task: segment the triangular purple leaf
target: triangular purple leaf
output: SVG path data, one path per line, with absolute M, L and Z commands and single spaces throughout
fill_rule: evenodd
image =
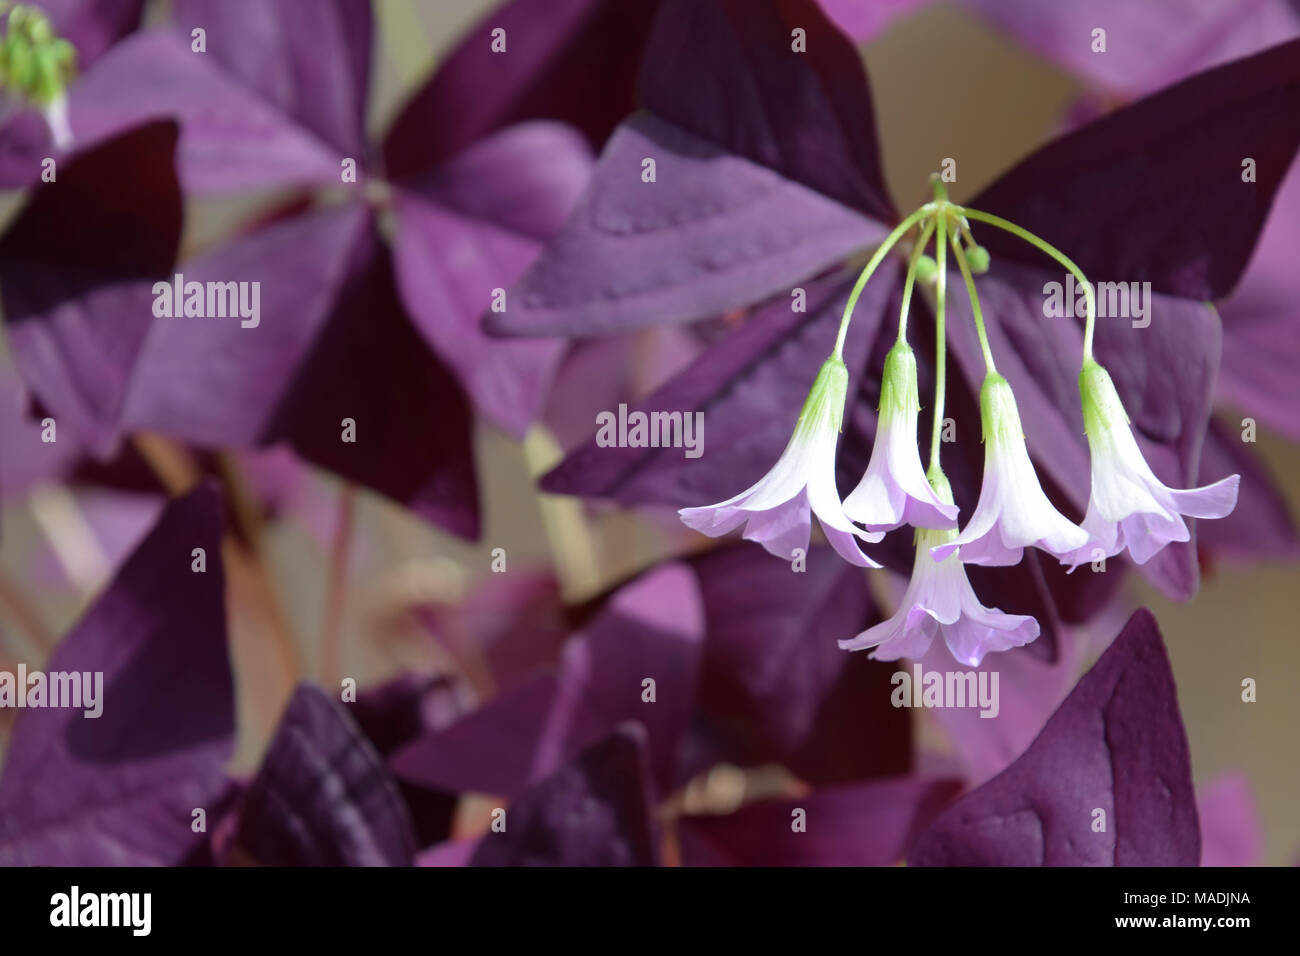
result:
M 1150 281 L 1155 291 L 1204 301 L 1230 293 L 1249 261 L 1275 194 L 1300 144 L 1300 40 L 1296 40 L 1208 71 L 1111 114 L 1037 151 L 969 202 L 972 207 L 997 214 L 1047 239 L 1077 262 L 1091 281 Z M 995 256 L 1037 263 L 1041 254 L 1021 241 L 987 227 L 979 237 Z M 1243 161 L 1255 160 L 1256 181 L 1243 182 Z
M 1137 610 L 1113 643 L 1070 694 L 1025 753 L 1003 772 L 957 802 L 919 837 L 908 858 L 912 865 L 990 865 L 1057 866 L 1065 865 L 1194 866 L 1199 863 L 1201 846 L 1187 740 L 1180 716 L 1172 671 L 1155 620 L 1148 610 Z
M 833 277 L 807 284 L 806 313 L 795 312 L 788 293 L 746 318 L 743 325 L 713 345 L 685 370 L 629 411 L 703 412 L 705 427 L 703 454 L 688 459 L 681 448 L 600 447 L 593 439 L 544 477 L 541 487 L 549 492 L 609 498 L 624 504 L 663 504 L 695 506 L 729 498 L 765 474 L 784 449 L 817 370 L 832 348 L 849 286 L 842 277 Z M 877 283 L 869 284 L 859 301 L 844 357 L 854 377 L 862 366 L 892 291 L 887 270 Z
M 103 672 L 101 715 L 88 720 L 81 709 L 25 709 L 13 734 L 0 783 L 0 865 L 179 865 L 206 841 L 206 834 L 193 832 L 194 811 L 202 809 L 213 824 L 228 791 L 224 768 L 234 743 L 234 690 L 227 648 L 223 569 L 220 562 L 221 506 L 215 490 L 204 485 L 170 504 L 159 522 L 49 659 L 45 672 Z M 206 571 L 191 570 L 197 547 L 206 554 Z
M 615 125 L 635 108 L 635 75 L 645 40 L 659 0 L 515 0 L 492 11 L 470 31 L 398 115 L 383 145 L 388 175 L 399 180 L 426 171 L 495 130 L 518 122 L 539 118 L 564 121 L 582 131 L 598 149 Z M 505 30 L 505 53 L 493 52 L 493 30 Z M 474 110 L 464 108 L 472 99 Z
M 240 848 L 262 864 L 292 866 L 315 865 L 351 866 L 411 865 L 417 849 L 408 811 L 381 758 L 340 705 L 313 685 L 301 684 L 291 698 L 257 774 L 244 794 L 237 838 Z
M 875 220 L 891 221 L 896 217 L 883 181 L 869 86 L 859 53 L 813 0 L 775 0 L 756 4 L 745 0 L 666 0 L 647 46 L 640 83 L 641 103 L 658 117 L 727 152 L 774 171 Z M 805 31 L 806 50 L 796 50 L 791 39 L 795 28 Z
M 645 732 L 635 725 L 625 725 L 580 753 L 576 759 L 528 788 L 507 810 L 505 831 L 491 833 L 482 838 L 469 864 L 477 866 L 654 866 L 658 861 L 658 848 L 647 764 Z
M 615 332 L 659 322 L 697 320 L 783 292 L 883 236 L 885 227 L 866 216 L 748 159 L 738 157 L 651 114 L 631 118 L 616 130 L 595 168 L 592 181 L 570 219 L 513 291 L 507 311 L 490 315 L 486 326 L 492 332 L 515 335 L 588 335 Z M 643 182 L 643 160 L 655 161 L 655 181 Z
M 369 210 L 357 204 L 346 204 L 283 221 L 249 234 L 181 267 L 186 281 L 260 282 L 260 324 L 245 329 L 240 318 L 155 318 L 136 365 L 123 414 L 123 428 L 155 430 L 198 445 L 262 445 L 288 439 L 303 457 L 393 498 L 456 534 L 474 538 L 479 528 L 468 409 L 458 388 L 412 327 L 397 298 L 387 252 L 379 242 Z M 355 442 L 342 441 L 344 418 L 356 422 Z
M 706 616 L 705 661 L 693 719 L 694 741 L 687 773 L 693 775 L 723 761 L 744 766 L 780 762 L 814 787 L 906 772 L 910 765 L 911 724 L 906 711 L 889 706 L 891 665 L 843 652 L 836 641 L 859 632 L 878 618 L 861 574 L 822 546 L 811 549 L 801 573 L 749 542 L 713 550 L 690 560 L 700 581 Z
M 60 169 L 56 182 L 40 186 L 0 240 L 0 288 L 9 339 L 24 382 L 56 419 L 102 456 L 112 451 L 116 439 L 116 422 L 136 356 L 151 323 L 151 282 L 169 274 L 181 231 L 182 207 L 173 161 L 178 132 L 175 123 L 164 121 L 141 126 L 75 157 Z
M 586 144 L 572 129 L 539 122 L 509 128 L 477 143 L 419 180 L 409 182 L 396 194 L 397 229 L 394 244 L 394 261 L 401 296 L 416 326 L 457 376 L 479 411 L 520 438 L 539 411 L 564 347 L 561 342 L 503 341 L 485 335 L 480 322 L 493 303 L 496 290 L 511 288 L 567 215 L 586 182 L 591 160 Z
M 195 26 L 206 30 L 207 55 L 219 60 L 226 69 L 340 153 L 363 163 L 366 155 L 365 123 L 371 56 L 372 15 L 369 0 L 279 0 L 271 5 L 257 0 L 179 0 L 173 6 L 173 21 L 186 40 Z
M 676 824 L 684 866 L 888 866 L 899 863 L 917 832 L 960 790 L 957 781 L 907 777 L 881 781 L 858 786 L 820 789 L 804 796 L 760 801 L 726 815 L 681 817 Z
M 187 192 L 224 192 L 254 187 L 339 183 L 342 153 L 224 70 L 212 56 L 191 51 L 189 40 L 168 29 L 140 32 L 115 46 L 69 90 L 70 122 L 78 143 L 94 142 L 153 117 L 173 117 L 180 123 L 181 135 L 177 157 L 178 172 Z

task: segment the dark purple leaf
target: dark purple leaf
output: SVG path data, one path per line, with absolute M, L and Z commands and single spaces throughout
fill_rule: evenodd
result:
M 366 155 L 365 116 L 370 73 L 372 18 L 369 0 L 279 0 L 270 4 L 254 0 L 179 0 L 173 7 L 173 23 L 188 42 L 193 28 L 202 27 L 206 32 L 207 55 L 218 60 L 228 71 L 342 154 L 363 163 Z
M 457 718 L 463 709 L 452 681 L 443 677 L 433 678 L 411 673 L 405 673 L 361 693 L 348 709 L 361 730 L 382 758 L 387 758 L 404 744 L 424 734 L 442 728 Z M 458 802 L 455 795 L 420 787 L 401 780 L 394 780 L 408 810 L 419 846 L 427 846 L 448 838 Z
M 9 338 L 18 368 L 28 386 L 55 419 L 96 452 L 106 456 L 115 446 L 117 419 L 135 357 L 151 324 L 151 282 L 170 273 L 181 231 L 181 199 L 173 164 L 178 130 L 173 122 L 157 122 L 135 129 L 73 158 L 59 169 L 57 182 L 39 186 L 0 240 L 0 287 Z
M 574 762 L 564 765 L 528 788 L 508 807 L 505 832 L 491 832 L 480 840 L 470 866 L 652 866 L 658 863 L 657 831 L 654 820 L 644 729 L 628 723 L 580 753 Z
M 402 110 L 383 143 L 388 175 L 398 180 L 428 170 L 496 129 L 537 118 L 561 120 L 581 130 L 598 149 L 615 125 L 635 108 L 634 85 L 641 51 L 659 0 L 515 0 L 495 10 L 476 25 Z M 492 52 L 492 30 L 505 30 L 506 53 Z
M 380 756 L 386 757 L 410 740 L 445 726 L 458 716 L 461 706 L 456 698 L 455 686 L 449 679 L 406 672 L 361 692 L 354 703 L 347 708 L 353 719 Z
M 478 513 L 468 410 L 455 384 L 412 327 L 397 298 L 387 253 L 379 242 L 369 210 L 357 204 L 345 204 L 281 222 L 252 233 L 180 267 L 186 282 L 260 282 L 259 325 L 245 328 L 241 318 L 156 318 L 137 362 L 122 417 L 124 428 L 155 430 L 200 446 L 263 445 L 286 439 L 306 459 L 385 494 L 454 533 L 471 538 L 478 534 Z M 344 418 L 356 422 L 356 442 L 342 441 Z
M 575 751 L 593 724 L 603 731 L 622 721 L 639 721 L 647 730 L 647 754 L 653 779 L 667 791 L 675 777 L 678 744 L 686 729 L 695 700 L 705 626 L 703 603 L 696 575 L 682 564 L 663 564 L 615 592 L 595 619 L 566 645 L 562 659 L 555 705 L 538 753 L 543 767 L 555 766 Z
M 700 582 L 706 617 L 705 661 L 696 703 L 688 777 L 723 761 L 744 766 L 780 762 L 814 787 L 906 772 L 910 765 L 911 724 L 906 711 L 889 706 L 890 676 L 896 667 L 842 651 L 836 641 L 856 634 L 878 618 L 861 574 L 822 546 L 811 549 L 802 573 L 748 542 L 708 552 L 691 560 Z
M 549 773 L 621 721 L 638 721 L 648 729 L 648 759 L 656 780 L 666 791 L 673 785 L 678 748 L 694 702 L 704 625 L 702 604 L 694 574 L 685 566 L 668 563 L 616 591 L 590 623 L 566 643 L 557 676 L 544 675 L 492 701 L 446 729 L 411 742 L 396 753 L 391 762 L 396 774 L 414 784 L 451 792 L 478 791 L 512 796 L 540 775 Z M 647 700 L 646 678 L 653 680 L 654 700 Z
M 287 866 L 351 866 L 411 865 L 417 848 L 407 808 L 377 752 L 338 703 L 315 686 L 300 683 L 289 702 L 257 774 L 243 796 L 238 833 L 238 846 L 262 864 Z
M 398 748 L 388 762 L 399 780 L 429 789 L 453 794 L 476 792 L 509 796 L 518 792 L 533 775 L 537 754 L 545 732 L 549 714 L 556 696 L 556 679 L 551 675 L 541 675 L 491 701 L 440 731 L 422 736 Z
M 743 0 L 666 0 L 646 49 L 640 81 L 641 102 L 656 116 L 726 152 L 743 157 L 876 220 L 891 221 L 896 217 L 883 182 L 868 80 L 857 50 L 812 0 L 777 0 L 756 4 Z M 806 32 L 806 52 L 795 51 L 791 33 L 796 27 Z
M 917 834 L 960 789 L 956 781 L 919 778 L 896 778 L 858 786 L 822 789 L 799 797 L 760 801 L 726 815 L 681 817 L 677 824 L 684 866 L 890 866 L 898 863 Z
M 401 298 L 420 331 L 457 376 L 478 409 L 517 437 L 522 437 L 540 409 L 563 348 L 560 342 L 504 341 L 488 337 L 479 326 L 498 289 L 510 289 L 536 257 L 544 241 L 558 229 L 585 184 L 592 160 L 586 144 L 575 132 L 556 124 L 533 123 L 509 128 L 476 143 L 429 174 L 397 191 L 394 259 Z
M 704 439 L 701 456 L 687 459 L 682 448 L 599 447 L 594 440 L 571 455 L 543 479 L 541 487 L 548 492 L 610 498 L 623 504 L 669 504 L 680 507 L 706 504 L 731 497 L 766 474 L 785 447 L 818 368 L 832 349 L 849 286 L 841 276 L 808 284 L 806 314 L 792 311 L 793 301 L 787 294 L 746 318 L 742 326 L 711 347 L 687 368 L 632 410 L 704 413 Z M 844 355 L 852 374 L 861 368 L 892 291 L 887 270 L 878 283 L 869 284 L 858 304 Z
M 1180 717 L 1174 680 L 1157 626 L 1149 611 L 1138 610 L 1113 643 L 1070 694 L 1025 753 L 1003 772 L 957 802 L 920 835 L 908 858 L 911 865 L 1021 865 L 1196 866 L 1200 860 L 1201 844 L 1186 735 Z M 1093 831 L 1102 818 L 1097 811 L 1104 811 L 1105 829 Z
M 234 690 L 227 649 L 223 570 L 220 562 L 221 508 L 217 493 L 205 485 L 170 504 L 160 521 L 46 663 L 45 672 L 102 672 L 101 715 L 88 720 L 84 708 L 24 710 L 13 733 L 0 782 L 0 865 L 179 865 L 206 841 L 206 834 L 192 832 L 193 810 L 204 809 L 209 826 L 215 822 L 228 787 L 223 769 L 234 747 Z M 206 572 L 191 571 L 195 548 L 206 553 Z
M 1039 150 L 969 202 L 972 207 L 1000 215 L 1047 239 L 1077 262 L 1091 281 L 1151 281 L 1155 291 L 1200 300 L 1222 297 L 1233 289 L 1246 266 L 1278 189 L 1300 142 L 1300 39 L 1208 71 L 1115 112 Z M 988 227 L 979 236 L 994 256 L 1039 263 L 1042 254 L 1019 240 Z M 1255 159 L 1257 182 L 1243 182 L 1243 159 Z

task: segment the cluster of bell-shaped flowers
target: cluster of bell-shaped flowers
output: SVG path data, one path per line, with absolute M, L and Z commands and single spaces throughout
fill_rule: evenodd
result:
M 764 477 L 739 495 L 714 505 L 680 510 L 683 522 L 714 537 L 744 526 L 744 535 L 785 560 L 808 546 L 814 514 L 835 551 L 856 566 L 880 567 L 860 548 L 907 524 L 915 528 L 916 556 L 911 577 L 894 616 L 839 644 L 847 650 L 873 649 L 872 656 L 886 660 L 921 657 L 939 635 L 957 660 L 976 667 L 987 653 L 1024 645 L 1039 636 L 1037 620 L 981 605 L 968 579 L 964 565 L 1008 566 L 1019 563 L 1027 546 L 1047 552 L 1071 568 L 1125 552 L 1140 565 L 1169 544 L 1190 538 L 1184 517 L 1220 518 L 1235 508 L 1239 476 L 1234 475 L 1202 488 L 1183 490 L 1167 488 L 1147 465 L 1110 377 L 1090 354 L 1095 316 L 1090 285 L 1080 276 L 1090 295 L 1080 392 L 1091 459 L 1091 494 L 1082 526 L 1060 513 L 1044 492 L 1031 462 L 1012 386 L 994 368 L 972 272 L 987 269 L 988 255 L 971 238 L 967 216 L 1013 230 L 1077 272 L 1072 262 L 1044 241 L 993 216 L 953 205 L 936 185 L 936 199 L 904 220 L 868 263 L 847 306 L 835 351 L 822 366 L 784 453 Z M 915 225 L 921 229 L 910 258 L 897 341 L 885 360 L 873 450 L 863 478 L 842 501 L 835 482 L 835 460 L 849 377 L 840 354 L 856 295 L 892 245 Z M 947 239 L 966 284 L 987 368 L 980 395 L 984 469 L 979 499 L 963 525 L 939 460 L 943 395 Z M 908 303 L 917 274 L 935 280 L 936 352 L 935 434 L 928 469 L 923 466 L 917 439 L 919 396 L 916 359 L 905 337 Z M 923 253 L 932 233 L 936 239 L 934 260 Z

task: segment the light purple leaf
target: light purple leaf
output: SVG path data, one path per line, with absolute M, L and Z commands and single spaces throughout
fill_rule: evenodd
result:
M 175 118 L 182 128 L 176 163 L 186 192 L 221 192 L 257 187 L 340 183 L 341 151 L 296 124 L 295 120 L 222 69 L 210 55 L 191 52 L 188 40 L 167 29 L 137 33 L 114 47 L 69 90 L 70 122 L 78 143 L 95 142 L 152 118 Z
M 1149 610 L 1137 610 L 1107 651 L 1077 685 L 1024 754 L 1000 774 L 959 800 L 919 836 L 908 858 L 911 865 L 987 866 L 992 865 L 1047 866 L 1080 865 L 1151 866 L 1196 866 L 1201 858 L 1201 843 L 1186 734 L 1181 721 L 1172 671 L 1156 623 Z
M 393 256 L 403 301 L 421 333 L 457 376 L 479 411 L 520 438 L 538 413 L 562 353 L 561 342 L 504 341 L 489 337 L 481 329 L 481 319 L 493 304 L 495 291 L 511 288 L 569 212 L 585 184 L 592 160 L 584 139 L 564 126 L 538 122 L 509 128 L 480 141 L 421 179 L 407 182 L 396 194 L 397 229 Z
M 977 681 L 983 677 L 995 698 L 995 709 L 970 706 L 962 708 L 947 707 L 934 710 L 933 717 L 944 729 L 964 767 L 967 786 L 976 786 L 1001 772 L 1026 750 L 1064 699 L 1074 683 L 1081 661 L 1083 646 L 1079 640 L 1060 641 L 1062 652 L 1054 662 L 1046 662 L 1023 648 L 987 655 L 977 669 L 955 660 L 937 641 L 920 663 L 923 672 L 974 673 Z
M 1289 0 L 1265 0 L 1228 8 L 1216 0 L 1166 0 L 1160 3 L 1133 3 L 1128 0 L 1090 0 L 1089 4 L 1043 3 L 1033 0 L 963 0 L 968 5 L 998 23 L 1040 54 L 1090 79 L 1100 87 L 1122 95 L 1144 94 L 1191 74 L 1249 54 L 1300 34 L 1300 14 Z M 1093 29 L 1105 27 L 1107 47 L 1103 56 L 1093 50 Z
M 101 716 L 87 719 L 82 708 L 24 710 L 13 734 L 0 783 L 0 864 L 84 866 L 175 865 L 184 861 L 206 841 L 191 830 L 194 809 L 203 808 L 215 819 L 228 792 L 223 768 L 234 747 L 234 691 L 226 643 L 224 577 L 220 559 L 221 507 L 217 494 L 205 485 L 170 504 L 157 525 L 46 663 L 45 672 L 102 672 Z M 206 551 L 206 572 L 191 569 L 195 547 Z
M 188 43 L 193 27 L 205 29 L 207 55 L 219 61 L 229 72 L 339 152 L 363 165 L 366 155 L 365 119 L 371 59 L 372 14 L 369 0 L 279 0 L 270 4 L 254 0 L 179 0 L 173 6 L 173 23 Z
M 615 332 L 659 322 L 696 320 L 779 293 L 786 295 L 804 280 L 884 235 L 880 223 L 754 162 L 723 152 L 716 146 L 650 115 L 639 115 L 618 127 L 596 166 L 591 183 L 571 218 L 512 292 L 508 310 L 488 316 L 489 332 L 519 335 L 585 335 Z M 655 182 L 642 182 L 643 159 L 655 160 Z
M 826 15 L 842 32 L 856 43 L 861 44 L 873 39 L 883 32 L 895 19 L 903 17 L 928 4 L 929 0 L 874 0 L 868 4 L 858 0 L 817 0 L 818 4 Z
M 1295 370 L 1300 364 L 1300 271 L 1295 268 L 1295 250 L 1300 247 L 1300 163 L 1298 159 L 1281 185 L 1250 264 L 1234 292 L 1218 307 L 1224 324 L 1223 360 L 1218 381 L 1218 395 L 1252 417 L 1292 439 L 1300 441 L 1300 392 L 1295 383 Z
M 1229 772 L 1219 776 L 1201 791 L 1198 803 L 1202 843 L 1201 865 L 1207 867 L 1233 866 L 1242 867 L 1263 865 L 1266 847 L 1258 811 L 1248 778 L 1242 772 Z

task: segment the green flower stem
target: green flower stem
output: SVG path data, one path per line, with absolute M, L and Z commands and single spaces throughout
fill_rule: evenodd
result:
M 835 345 L 833 355 L 842 360 L 843 348 L 852 314 L 861 293 L 870 277 L 891 249 L 917 222 L 934 213 L 936 207 L 932 204 L 926 204 L 904 219 L 889 235 L 877 249 L 859 276 L 848 298 Z
M 974 280 L 959 239 L 957 235 L 952 235 L 951 246 L 968 292 L 975 324 L 987 371 L 992 374 L 996 369 L 988 340 L 980 303 Z
M 945 327 L 946 281 L 947 217 L 941 212 L 935 217 L 936 233 L 936 251 L 935 255 L 937 268 L 936 283 L 935 324 L 936 347 L 935 370 L 935 395 L 930 462 L 930 469 L 939 471 L 940 449 L 946 386 L 946 331 Z
M 1036 235 L 1000 217 L 969 208 L 957 207 L 960 214 L 1002 229 L 1032 244 L 1055 259 L 1076 277 L 1085 291 L 1086 301 L 1086 315 L 1083 352 L 1083 365 L 1092 359 L 1092 348 L 1096 316 L 1095 293 L 1093 287 L 1084 274 L 1075 263 L 1052 245 Z
M 923 227 L 918 240 L 909 257 L 909 264 L 903 292 L 898 333 L 898 343 L 906 343 L 906 331 L 910 305 L 916 274 L 917 264 L 927 245 L 935 229 L 935 223 L 927 222 Z

